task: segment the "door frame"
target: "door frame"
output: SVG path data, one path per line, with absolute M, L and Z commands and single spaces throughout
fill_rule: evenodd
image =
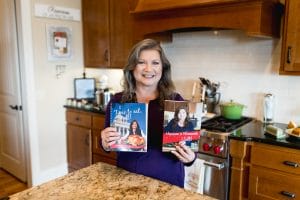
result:
M 14 0 L 16 7 L 17 30 L 18 42 L 18 48 L 19 58 L 21 91 L 23 119 L 24 140 L 26 157 L 27 173 L 27 185 L 30 187 L 37 184 L 38 177 L 37 177 L 39 170 L 39 159 L 38 140 L 36 108 L 35 101 L 36 103 L 35 84 L 33 51 L 32 28 L 32 1 Z

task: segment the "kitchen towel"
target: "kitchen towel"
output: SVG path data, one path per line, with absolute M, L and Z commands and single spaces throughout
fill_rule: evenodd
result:
M 185 175 L 184 188 L 198 193 L 203 194 L 204 176 L 205 169 L 204 160 L 197 158 L 193 164 L 194 165 L 188 166 L 190 167 L 185 167 Z

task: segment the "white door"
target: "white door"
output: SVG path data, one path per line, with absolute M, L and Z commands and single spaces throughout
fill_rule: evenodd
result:
M 18 46 L 16 22 L 15 1 L 13 0 L 0 0 L 0 106 L 0 167 L 6 170 L 21 180 L 26 182 L 26 166 L 22 117 L 20 78 L 19 65 Z

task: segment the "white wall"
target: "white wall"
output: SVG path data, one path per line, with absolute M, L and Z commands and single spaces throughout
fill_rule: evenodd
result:
M 172 64 L 172 74 L 178 91 L 186 98 L 190 98 L 193 82 L 198 81 L 198 77 L 206 77 L 213 81 L 221 83 L 222 100 L 227 101 L 231 99 L 246 105 L 245 114 L 262 119 L 262 97 L 264 93 L 271 92 L 275 94 L 277 103 L 275 121 L 286 123 L 291 119 L 300 124 L 300 99 L 298 94 L 300 83 L 300 76 L 278 76 L 279 69 L 281 41 L 277 39 L 263 39 L 248 37 L 241 31 L 221 31 L 217 32 L 207 31 L 203 32 L 175 33 L 172 43 L 164 43 L 163 46 Z M 35 97 L 31 98 L 35 103 L 36 122 L 30 122 L 37 129 L 31 133 L 31 152 L 33 185 L 47 181 L 67 173 L 65 111 L 63 107 L 66 97 L 73 97 L 73 78 L 82 76 L 83 68 L 82 37 L 81 22 L 77 22 L 42 18 L 34 17 L 34 3 L 40 3 L 80 9 L 80 0 L 31 0 L 33 51 L 33 73 Z M 46 24 L 70 26 L 73 31 L 73 43 L 74 57 L 69 61 L 47 61 L 46 30 Z M 121 90 L 120 82 L 122 75 L 122 70 L 105 70 L 87 69 L 87 76 L 98 78 L 105 73 L 109 78 L 109 85 L 117 91 Z M 66 64 L 66 71 L 58 79 L 56 75 L 56 64 Z
M 175 34 L 173 42 L 164 45 L 167 54 L 173 66 L 173 75 L 177 88 L 186 98 L 190 98 L 192 90 L 192 82 L 200 77 L 205 77 L 216 82 L 221 82 L 221 92 L 223 101 L 228 101 L 232 99 L 247 106 L 244 114 L 250 116 L 255 117 L 261 120 L 263 116 L 262 106 L 263 94 L 270 92 L 275 94 L 276 99 L 275 120 L 279 122 L 286 123 L 290 120 L 294 120 L 300 124 L 300 97 L 298 93 L 300 82 L 300 76 L 283 76 L 278 74 L 280 63 L 281 43 L 281 39 L 265 39 L 249 37 L 240 31 L 207 31 L 205 32 L 199 32 L 181 33 Z

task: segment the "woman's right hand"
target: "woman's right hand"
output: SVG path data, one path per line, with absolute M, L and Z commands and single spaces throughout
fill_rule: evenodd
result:
M 117 132 L 115 127 L 108 127 L 104 129 L 101 132 L 101 139 L 102 145 L 105 150 L 109 150 L 111 145 L 115 144 L 117 140 L 121 139 L 120 138 L 120 134 Z

